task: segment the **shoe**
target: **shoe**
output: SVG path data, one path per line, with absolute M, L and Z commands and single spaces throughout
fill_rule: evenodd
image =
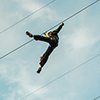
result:
M 41 72 L 42 68 L 40 67 L 37 72 L 39 74 Z
M 27 35 L 30 37 L 33 37 L 33 35 L 27 31 L 26 34 Z

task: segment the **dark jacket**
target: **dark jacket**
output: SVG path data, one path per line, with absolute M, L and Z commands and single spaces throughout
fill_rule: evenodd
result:
M 62 25 L 60 25 L 57 29 L 53 31 L 51 36 L 49 37 L 57 41 L 58 43 L 59 39 L 58 34 L 61 29 L 62 29 Z

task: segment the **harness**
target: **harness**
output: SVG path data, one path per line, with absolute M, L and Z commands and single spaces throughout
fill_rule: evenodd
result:
M 50 43 L 49 47 L 53 49 L 57 46 L 59 45 L 55 44 L 53 47 Z M 50 38 L 51 42 L 52 42 L 52 40 L 54 39 Z

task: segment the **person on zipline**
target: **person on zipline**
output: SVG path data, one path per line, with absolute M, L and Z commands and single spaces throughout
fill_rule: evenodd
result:
M 43 33 L 47 36 L 46 37 L 39 35 L 33 35 L 27 31 L 26 33 L 29 37 L 33 38 L 32 37 L 36 40 L 44 41 L 45 42 L 49 43 L 48 49 L 46 51 L 43 55 L 43 56 L 40 57 L 40 63 L 39 63 L 41 67 L 39 67 L 39 69 L 37 71 L 38 75 L 40 73 L 43 67 L 47 61 L 49 56 L 52 52 L 58 45 L 59 38 L 58 35 L 59 31 L 63 28 L 61 27 L 65 25 L 64 24 L 63 22 L 57 29 L 53 31 L 49 31 L 47 35 L 47 33 Z

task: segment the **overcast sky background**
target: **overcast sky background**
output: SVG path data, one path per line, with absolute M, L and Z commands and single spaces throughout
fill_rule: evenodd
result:
M 34 92 L 36 90 L 55 79 L 58 77 L 74 68 L 100 53 L 100 1 L 89 8 L 82 12 L 65 22 L 65 24 L 59 34 L 60 40 L 59 45 L 53 52 L 50 56 L 48 61 L 39 75 L 36 72 L 39 67 L 39 60 L 41 55 L 47 50 L 48 44 L 43 42 L 33 41 L 11 54 L 0 60 L 0 100 L 19 100 L 28 94 L 33 92 L 33 94 L 23 99 L 24 100 L 92 100 L 100 95 L 100 56 L 85 64 L 79 68 L 71 72 L 65 76 L 46 86 L 36 92 Z M 44 32 L 65 19 L 73 14 L 96 0 L 57 0 L 51 4 L 40 11 L 31 16 L 8 30 L 0 34 L 0 57 L 19 46 L 28 41 L 32 39 L 25 35 L 26 30 L 34 34 L 40 34 Z M 43 6 L 50 2 L 50 0 L 0 0 L 0 33 L 7 28 L 25 17 Z M 96 99 L 100 100 L 100 98 Z

